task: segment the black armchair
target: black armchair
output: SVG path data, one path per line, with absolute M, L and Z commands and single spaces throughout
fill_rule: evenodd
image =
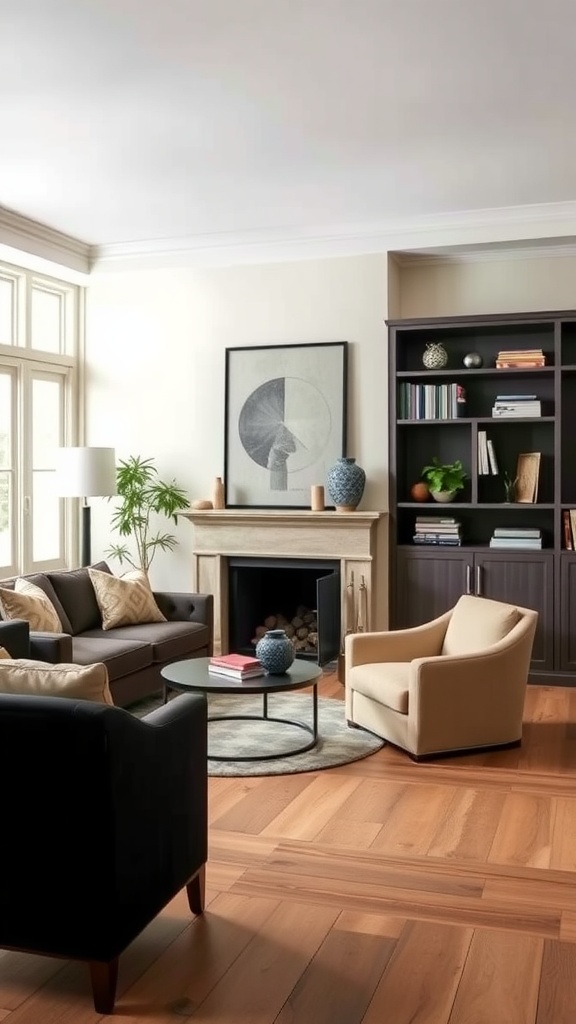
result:
M 204 875 L 207 856 L 207 709 L 204 695 L 182 695 L 140 720 L 120 708 L 64 698 L 0 695 L 0 777 L 4 779 L 2 806 L 3 841 L 0 845 L 0 947 L 87 961 L 90 965 L 95 1011 L 113 1013 L 119 954 L 185 885 L 192 913 L 201 914 L 204 904 Z

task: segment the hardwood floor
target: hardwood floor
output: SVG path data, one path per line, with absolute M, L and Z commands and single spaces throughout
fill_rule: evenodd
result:
M 528 687 L 523 746 L 518 749 L 418 764 L 390 746 L 363 761 L 327 771 L 300 775 L 210 780 L 210 849 L 206 914 L 191 919 L 183 891 L 121 957 L 115 1019 L 124 1024 L 171 1024 L 184 1017 L 197 1024 L 521 1024 L 574 1024 L 576 1009 L 576 689 Z M 86 966 L 8 952 L 0 954 L 0 1021 L 7 1024 L 92 1024 L 102 1018 L 93 1011 Z M 342 686 L 332 677 L 323 678 L 321 695 L 342 698 Z

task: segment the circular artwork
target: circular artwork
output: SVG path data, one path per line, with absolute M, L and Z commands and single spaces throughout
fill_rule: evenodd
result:
M 329 407 L 320 391 L 308 381 L 295 377 L 279 377 L 267 381 L 254 390 L 245 401 L 239 416 L 238 429 L 240 440 L 246 452 L 255 463 L 271 472 L 271 488 L 277 490 L 286 490 L 288 473 L 297 472 L 315 463 L 326 445 L 331 433 L 331 419 Z

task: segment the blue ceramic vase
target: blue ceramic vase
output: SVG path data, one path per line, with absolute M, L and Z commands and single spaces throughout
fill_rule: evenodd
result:
M 328 471 L 327 480 L 327 488 L 329 496 L 338 511 L 354 511 L 362 498 L 366 479 L 365 471 L 356 464 L 355 458 L 344 457 L 338 459 L 334 466 Z
M 287 671 L 296 656 L 294 646 L 283 629 L 273 629 L 266 632 L 256 645 L 256 656 L 261 662 L 266 671 L 271 674 L 281 674 Z

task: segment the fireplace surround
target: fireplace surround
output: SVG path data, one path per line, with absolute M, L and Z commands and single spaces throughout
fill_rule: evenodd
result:
M 320 563 L 337 568 L 339 574 L 341 634 L 355 626 L 350 600 L 351 592 L 356 594 L 363 579 L 367 597 L 367 621 L 362 627 L 367 630 L 388 628 L 387 513 L 373 511 L 336 512 L 332 511 L 226 509 L 222 510 L 192 510 L 179 514 L 191 523 L 194 533 L 193 546 L 192 583 L 194 591 L 214 594 L 214 647 L 216 654 L 230 651 L 229 611 L 230 593 L 230 561 L 243 558 L 285 560 Z

